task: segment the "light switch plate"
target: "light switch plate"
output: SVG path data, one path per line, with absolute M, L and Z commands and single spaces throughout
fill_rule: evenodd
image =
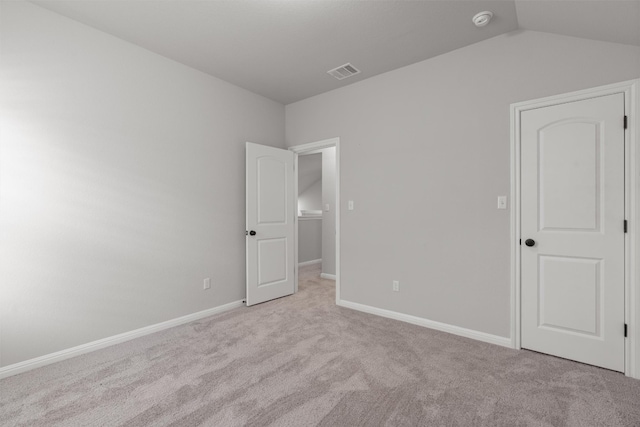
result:
M 497 208 L 500 209 L 507 209 L 507 196 L 498 196 L 497 203 Z

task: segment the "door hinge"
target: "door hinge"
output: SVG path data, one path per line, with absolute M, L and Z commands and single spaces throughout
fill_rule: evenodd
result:
M 627 337 L 628 331 L 628 327 L 626 323 L 624 325 L 624 337 Z
M 249 234 L 248 230 L 246 230 L 245 235 L 248 235 Z
M 625 218 L 624 223 L 624 233 L 627 233 L 628 229 L 628 222 Z
M 522 245 L 522 239 L 519 239 L 519 245 Z
M 624 129 L 627 129 L 628 125 L 628 118 L 625 114 L 623 121 L 624 123 Z

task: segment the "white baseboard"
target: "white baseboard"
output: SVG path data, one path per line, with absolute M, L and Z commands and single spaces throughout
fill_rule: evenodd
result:
M 210 316 L 239 307 L 244 305 L 243 301 L 236 301 L 224 305 L 205 310 L 180 317 L 131 331 L 94 341 L 74 347 L 21 362 L 0 368 L 0 379 L 6 378 L 21 373 L 37 368 L 64 360 L 134 339 Z
M 420 326 L 453 334 L 505 347 L 512 348 L 511 342 L 510 338 L 498 336 L 435 321 L 423 318 L 369 306 L 344 300 L 340 300 L 337 305 L 359 311 L 405 322 Z
M 334 280 L 335 282 L 336 278 L 336 275 L 333 274 L 321 273 L 321 278 L 325 279 Z
M 299 268 L 300 267 L 309 265 L 318 264 L 322 263 L 322 259 L 316 259 L 314 260 L 306 261 L 298 263 Z

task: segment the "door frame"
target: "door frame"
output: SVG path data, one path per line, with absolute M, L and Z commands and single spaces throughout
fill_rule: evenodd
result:
M 628 332 L 625 341 L 625 364 L 624 375 L 640 379 L 640 263 L 636 262 L 640 245 L 640 170 L 640 133 L 638 129 L 640 122 L 640 79 L 627 81 L 554 96 L 511 104 L 510 109 L 511 136 L 510 159 L 510 189 L 511 283 L 511 347 L 521 350 L 521 247 L 519 243 L 521 228 L 520 195 L 520 144 L 520 117 L 522 112 L 529 110 L 624 92 L 627 127 L 625 133 L 625 217 L 629 223 L 625 239 L 625 270 L 624 274 L 625 284 L 625 322 L 628 326 Z
M 336 230 L 335 240 L 336 244 L 335 252 L 336 256 L 336 305 L 340 299 L 340 202 L 340 138 L 336 137 L 310 143 L 289 147 L 289 150 L 294 153 L 294 192 L 295 208 L 294 245 L 294 263 L 295 267 L 294 271 L 295 288 L 294 292 L 298 293 L 298 226 L 299 222 L 297 217 L 298 197 L 298 159 L 299 155 L 310 154 L 315 151 L 332 147 L 336 147 L 336 199 L 334 211 L 335 212 Z

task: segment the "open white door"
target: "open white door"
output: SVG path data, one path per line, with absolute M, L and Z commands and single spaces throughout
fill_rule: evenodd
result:
M 294 154 L 290 151 L 246 142 L 246 264 L 247 271 L 246 294 L 246 306 L 257 304 L 294 293 L 294 228 L 295 224 L 294 169 Z
M 618 371 L 625 371 L 624 309 L 624 254 L 624 202 L 624 95 L 619 93 L 525 111 L 521 115 L 521 314 L 521 339 L 522 347 Z

